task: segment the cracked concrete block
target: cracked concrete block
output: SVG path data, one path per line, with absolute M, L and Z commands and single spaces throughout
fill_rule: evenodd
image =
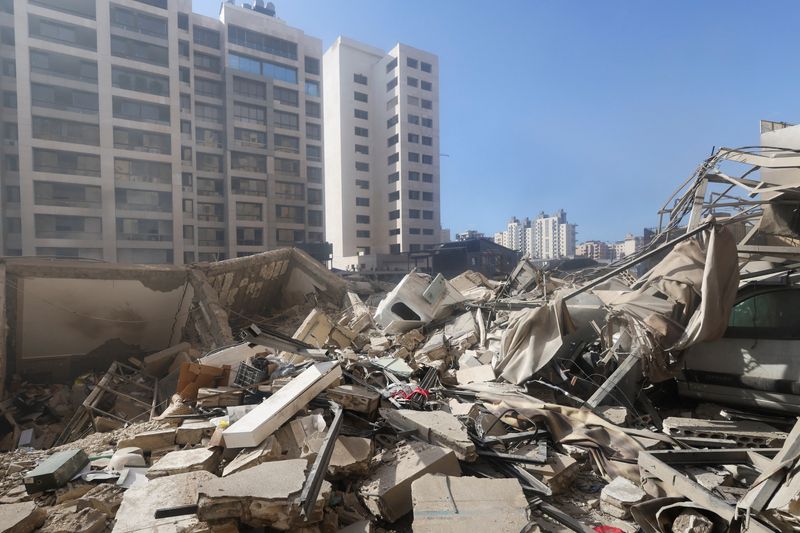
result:
M 193 514 L 159 519 L 154 518 L 155 510 L 163 508 L 197 504 L 198 485 L 203 481 L 215 479 L 213 474 L 202 471 L 157 478 L 140 485 L 135 485 L 126 490 L 121 505 L 116 514 L 116 521 L 112 533 L 139 533 L 143 531 L 157 531 L 161 533 L 184 531 L 197 524 L 197 516 Z
M 412 442 L 398 446 L 393 452 L 384 453 L 383 462 L 360 487 L 359 493 L 368 509 L 375 515 L 380 515 L 388 521 L 393 522 L 412 510 L 411 484 L 417 479 L 428 473 L 437 473 L 455 476 L 460 476 L 460 467 L 455 453 L 449 449 L 420 442 Z
M 151 451 L 171 446 L 175 444 L 176 428 L 166 429 L 140 433 L 131 438 L 118 441 L 117 448 L 135 447 L 147 451 Z
M 213 424 L 207 421 L 201 421 L 197 422 L 184 422 L 181 426 L 176 429 L 175 439 L 175 443 L 179 445 L 195 445 L 200 443 L 203 438 L 210 438 L 216 428 Z
M 412 482 L 413 519 L 413 529 L 415 533 L 473 533 L 477 531 L 490 531 L 494 533 L 517 533 L 523 530 L 528 522 L 528 504 L 518 479 L 492 479 L 472 477 L 456 477 L 428 474 Z
M 324 346 L 334 326 L 330 318 L 323 312 L 317 309 L 313 309 L 295 332 L 293 338 L 311 345 L 319 349 Z
M 283 459 L 282 454 L 282 449 L 275 435 L 269 437 L 260 445 L 253 449 L 242 449 L 223 469 L 222 476 L 224 477 L 258 465 L 264 462 Z
M 326 393 L 329 399 L 338 403 L 346 410 L 362 413 L 371 417 L 376 411 L 380 401 L 380 394 L 372 390 L 362 386 L 356 385 L 341 385 L 327 390 Z
M 714 526 L 713 522 L 700 512 L 692 510 L 685 510 L 678 515 L 672 523 L 672 533 L 712 533 Z
M 646 498 L 646 494 L 642 489 L 623 477 L 616 477 L 614 480 L 603 488 L 601 492 L 600 503 L 601 511 L 617 518 L 624 519 L 630 517 L 630 506 L 641 502 Z
M 370 461 L 373 454 L 373 447 L 372 440 L 367 438 L 347 436 L 339 436 L 336 441 L 331 457 L 328 469 L 329 474 L 334 477 L 358 476 L 366 474 L 369 470 Z
M 301 519 L 298 498 L 306 479 L 307 461 L 302 458 L 281 461 L 267 462 L 225 477 L 212 479 L 202 482 L 198 488 L 198 518 L 203 521 L 214 522 L 234 518 L 251 527 L 267 527 L 280 530 L 296 530 L 304 525 L 313 524 L 322 520 L 324 504 L 330 494 L 331 486 L 325 481 L 313 510 L 306 523 Z
M 629 416 L 628 411 L 625 407 L 617 406 L 600 406 L 596 408 L 597 414 L 601 416 L 601 417 L 618 426 L 625 427 L 627 426 Z
M 77 501 L 77 506 L 78 510 L 85 508 L 94 508 L 110 518 L 114 518 L 121 504 L 125 489 L 122 487 L 107 483 L 103 483 L 95 486 Z
M 382 417 L 395 427 L 412 430 L 423 440 L 430 443 L 440 445 L 454 451 L 458 459 L 469 462 L 474 461 L 477 457 L 475 446 L 462 423 L 452 414 L 442 411 L 418 411 L 403 409 L 380 409 L 379 411 Z
M 221 454 L 219 450 L 213 450 L 206 448 L 196 448 L 194 449 L 181 450 L 169 452 L 151 466 L 147 471 L 146 476 L 151 479 L 159 477 L 198 471 L 215 472 L 221 459 Z
M 107 517 L 102 513 L 96 509 L 88 508 L 77 510 L 74 505 L 67 505 L 48 508 L 46 520 L 44 524 L 38 531 L 41 533 L 99 533 L 105 530 L 108 522 Z
M 481 366 L 481 362 L 478 358 L 478 353 L 473 350 L 467 350 L 458 358 L 458 365 L 460 369 L 465 369 L 473 367 Z
M 460 369 L 456 372 L 456 378 L 459 384 L 464 384 L 486 382 L 494 381 L 496 378 L 494 370 L 491 365 L 481 365 L 478 366 Z
M 29 533 L 40 527 L 45 521 L 46 517 L 46 513 L 43 509 L 38 507 L 34 502 L 17 503 L 0 505 L 0 533 Z

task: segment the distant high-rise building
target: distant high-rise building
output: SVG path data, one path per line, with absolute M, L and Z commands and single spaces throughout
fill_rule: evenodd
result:
M 534 221 L 532 235 L 533 239 L 531 256 L 540 259 L 549 259 L 567 257 L 573 257 L 575 253 L 575 242 L 576 226 L 567 222 L 566 211 L 560 210 L 549 216 L 542 212 Z
M 377 261 L 363 257 L 419 251 L 432 248 L 443 240 L 440 217 L 439 130 L 439 93 L 438 60 L 435 55 L 400 43 L 388 52 L 340 36 L 325 53 L 323 58 L 325 114 L 326 216 L 327 235 L 333 246 L 334 266 L 341 268 L 359 268 Z
M 271 6 L 258 1 L 253 9 L 222 3 L 218 19 L 193 14 L 191 0 L 0 0 L 0 88 L 3 98 L 0 104 L 0 162 L 0 250 L 3 254 L 84 257 L 120 262 L 177 263 L 242 256 L 281 246 L 324 247 L 321 41 L 277 19 Z
M 482 233 L 475 230 L 468 230 L 461 233 L 456 233 L 456 241 L 462 241 L 479 238 L 485 238 L 485 234 Z
M 607 261 L 611 259 L 611 253 L 608 244 L 602 241 L 593 240 L 584 242 L 576 246 L 575 256 L 586 257 L 599 261 Z

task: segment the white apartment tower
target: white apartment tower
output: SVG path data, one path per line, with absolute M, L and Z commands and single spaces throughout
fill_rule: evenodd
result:
M 541 212 L 534 222 L 532 235 L 533 239 L 531 253 L 532 257 L 542 259 L 551 259 L 565 257 L 573 257 L 575 253 L 575 225 L 567 223 L 566 211 L 560 210 L 553 215 L 549 216 Z
M 340 36 L 323 56 L 323 88 L 325 135 L 325 186 L 326 236 L 333 246 L 333 265 L 345 269 L 379 265 L 378 257 L 385 254 L 399 254 L 427 249 L 442 241 L 440 213 L 439 134 L 439 72 L 437 56 L 400 43 L 387 52 Z
M 189 0 L 0 0 L 0 229 L 0 255 L 41 255 L 97 258 L 112 262 L 177 263 L 238 257 L 281 246 L 322 244 L 324 240 L 321 70 L 322 42 L 276 18 L 273 6 L 257 0 L 251 9 L 224 2 L 217 19 L 194 14 Z

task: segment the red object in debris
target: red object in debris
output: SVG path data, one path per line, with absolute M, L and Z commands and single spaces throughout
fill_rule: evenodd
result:
M 404 391 L 400 390 L 395 391 L 392 395 L 394 397 L 401 397 L 406 400 L 409 400 L 415 393 L 419 393 L 427 399 L 430 392 L 419 387 L 417 387 L 410 393 L 406 394 Z
M 602 525 L 600 526 L 596 526 L 592 528 L 595 532 L 600 533 L 625 533 L 622 529 L 616 527 L 610 526 Z

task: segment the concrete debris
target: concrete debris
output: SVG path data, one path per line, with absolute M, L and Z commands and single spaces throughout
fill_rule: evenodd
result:
M 453 451 L 460 461 L 473 462 L 477 457 L 475 445 L 470 438 L 463 424 L 454 416 L 443 411 L 417 411 L 405 409 L 396 410 L 390 409 L 381 409 L 380 414 L 387 422 L 403 430 L 411 430 L 422 440 L 429 443 L 440 445 Z
M 46 512 L 33 502 L 25 502 L 21 503 L 9 504 L 0 505 L 0 532 L 5 533 L 29 533 L 42 526 L 46 518 Z
M 643 501 L 646 497 L 646 493 L 627 479 L 618 476 L 602 489 L 600 497 L 600 507 L 603 512 L 617 518 L 624 519 L 630 517 L 630 507 Z
M 203 448 L 195 448 L 193 449 L 181 450 L 169 452 L 153 464 L 148 470 L 146 476 L 151 479 L 164 476 L 168 476 L 185 473 L 199 471 L 215 472 L 221 459 L 219 450 Z
M 687 510 L 680 513 L 675 519 L 672 524 L 672 533 L 711 533 L 715 524 L 701 513 L 693 510 Z
M 284 458 L 281 446 L 275 436 L 271 436 L 266 439 L 258 446 L 254 448 L 247 448 L 243 449 L 228 463 L 223 467 L 222 476 L 227 476 L 248 468 L 251 468 L 265 462 Z
M 187 421 L 177 428 L 175 434 L 175 443 L 178 445 L 195 445 L 200 444 L 203 439 L 210 438 L 213 433 L 216 426 L 210 422 L 206 421 L 195 422 Z
M 46 520 L 44 524 L 38 531 L 42 533 L 100 533 L 105 530 L 108 524 L 108 517 L 100 511 L 90 507 L 85 507 L 81 509 L 77 509 L 73 506 L 62 506 L 49 507 Z
M 329 472 L 332 478 L 351 477 L 359 477 L 368 473 L 373 452 L 373 444 L 371 439 L 359 437 L 345 436 L 339 436 L 336 441 L 331 457 L 328 468 Z
M 343 409 L 360 413 L 371 419 L 377 411 L 380 399 L 380 394 L 363 386 L 346 384 L 340 386 L 331 388 L 326 391 L 327 397 L 331 400 L 341 405 Z
M 473 477 L 455 477 L 444 475 L 426 474 L 412 482 L 413 520 L 413 532 L 442 533 L 473 533 L 477 531 L 488 531 L 500 533 L 518 533 L 524 530 L 529 521 L 528 504 L 519 481 L 515 479 L 485 479 Z
M 175 444 L 176 434 L 176 429 L 166 429 L 151 431 L 140 433 L 131 438 L 122 441 L 118 443 L 118 448 L 137 448 L 148 452 L 169 447 Z
M 114 518 L 121 504 L 124 493 L 124 489 L 115 485 L 106 483 L 102 483 L 92 487 L 82 496 L 77 500 L 77 509 L 90 508 L 100 511 L 110 519 Z

